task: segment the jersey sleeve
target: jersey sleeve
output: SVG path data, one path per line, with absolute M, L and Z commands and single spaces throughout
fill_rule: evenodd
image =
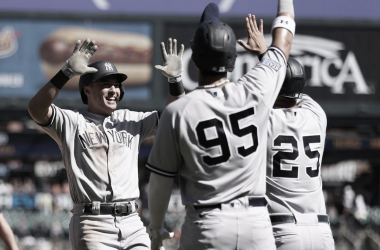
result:
M 260 62 L 252 69 L 246 74 L 240 78 L 237 82 L 238 85 L 242 84 L 250 92 L 258 97 L 261 97 L 267 107 L 271 109 L 272 108 L 280 90 L 282 85 L 285 78 L 287 62 L 286 58 L 284 54 L 281 50 L 276 47 L 271 46 L 267 51 L 262 57 Z
M 327 124 L 327 118 L 325 113 L 321 106 L 309 96 L 307 94 L 303 94 L 301 99 L 298 99 L 297 104 L 300 108 L 306 109 L 311 111 L 318 119 L 319 120 L 322 127 L 326 128 Z
M 140 118 L 142 121 L 142 125 L 140 133 L 141 138 L 141 142 L 142 141 L 146 139 L 154 137 L 156 133 L 159 119 L 159 115 L 157 111 L 151 111 L 153 112 L 149 112 L 141 113 L 141 117 Z
M 168 107 L 167 107 L 162 114 L 159 124 L 157 134 L 155 139 L 152 150 L 148 159 L 146 166 L 149 170 L 157 174 L 168 177 L 175 177 L 177 174 L 179 166 L 182 164 L 182 159 L 180 153 L 178 134 L 176 134 L 180 132 L 174 128 L 178 127 L 178 120 L 172 113 Z
M 64 139 L 63 139 L 65 135 L 69 135 L 73 134 L 77 127 L 77 113 L 72 111 L 68 110 L 61 109 L 53 104 L 51 107 L 52 107 L 53 112 L 51 122 L 46 126 L 40 125 L 44 131 L 56 141 L 60 148 Z

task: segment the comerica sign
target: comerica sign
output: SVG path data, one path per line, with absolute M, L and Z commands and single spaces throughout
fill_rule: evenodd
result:
M 291 56 L 295 57 L 305 67 L 311 67 L 311 73 L 309 76 L 308 86 L 315 87 L 329 86 L 332 94 L 344 94 L 344 90 L 343 86 L 345 82 L 350 82 L 354 83 L 353 92 L 357 94 L 370 94 L 374 92 L 366 83 L 354 53 L 350 50 L 344 59 L 341 53 L 345 48 L 344 43 L 328 39 L 318 37 L 303 35 L 297 35 L 294 39 L 292 46 Z M 331 75 L 332 70 L 339 73 L 336 75 Z
M 358 62 L 353 51 L 349 51 L 344 56 L 345 46 L 343 42 L 336 41 L 329 39 L 313 36 L 297 34 L 294 38 L 292 45 L 291 56 L 298 60 L 307 70 L 307 86 L 312 87 L 330 87 L 330 94 L 345 94 L 344 83 L 351 83 L 353 93 L 366 95 L 375 93 L 375 88 L 369 86 L 364 78 Z M 235 66 L 235 70 L 228 76 L 230 80 L 235 81 L 238 79 L 251 68 L 258 63 L 258 59 L 245 52 L 239 45 L 237 45 L 238 55 Z M 185 71 L 183 77 L 184 86 L 189 90 L 194 89 L 197 85 L 196 79 L 191 76 L 189 64 L 191 60 L 191 50 L 189 47 L 184 54 L 184 63 Z M 265 38 L 269 46 L 272 37 L 266 34 Z M 247 38 L 241 38 L 243 41 Z

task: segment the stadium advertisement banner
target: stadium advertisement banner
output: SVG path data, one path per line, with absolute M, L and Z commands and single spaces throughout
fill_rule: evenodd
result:
M 74 0 L 58 1 L 34 0 L 19 0 L 15 1 L 0 1 L 0 10 L 6 12 L 27 12 L 66 13 L 95 14 L 113 14 L 117 13 L 121 14 L 144 15 L 200 15 L 208 2 L 203 0 L 182 1 L 174 0 L 147 0 L 137 1 L 115 0 L 84 0 L 78 1 Z M 317 0 L 319 1 L 299 1 L 295 2 L 296 18 L 303 18 L 312 19 L 316 18 L 341 19 L 348 19 L 379 20 L 378 10 L 380 9 L 380 2 L 375 0 L 344 1 Z M 277 9 L 277 1 L 228 0 L 215 0 L 211 2 L 218 4 L 220 11 L 225 16 L 244 16 L 250 13 L 264 17 L 274 17 Z
M 380 106 L 380 73 L 378 69 L 378 56 L 380 52 L 380 34 L 377 29 L 367 28 L 344 28 L 327 26 L 318 28 L 299 25 L 292 45 L 291 56 L 300 61 L 305 68 L 307 75 L 307 80 L 305 92 L 322 104 L 328 114 L 346 115 L 361 114 L 367 112 L 371 114 L 379 114 Z M 183 82 L 186 89 L 191 90 L 197 86 L 197 74 L 196 69 L 191 59 L 192 52 L 189 43 L 197 27 L 192 26 L 176 25 L 170 22 L 166 29 L 166 36 L 174 37 L 185 44 Z M 258 59 L 245 51 L 241 46 L 237 44 L 238 57 L 237 57 L 234 71 L 228 75 L 231 81 L 235 81 L 251 68 L 258 63 Z M 243 25 L 231 25 L 235 32 L 237 39 L 246 40 L 246 31 Z M 270 35 L 265 35 L 268 47 L 272 39 Z M 269 33 L 269 29 L 265 27 L 265 33 Z
M 120 72 L 126 73 L 129 77 L 125 84 L 128 89 L 124 95 L 130 100 L 148 100 L 151 95 L 150 83 L 152 79 L 152 55 L 153 45 L 151 24 L 144 22 L 135 22 L 131 23 L 123 22 L 59 21 L 50 21 L 28 20 L 0 20 L 0 97 L 21 97 L 30 98 L 47 82 L 56 74 L 65 62 L 71 55 L 76 41 L 90 38 L 95 40 L 99 48 L 93 57 L 91 61 L 108 60 L 113 62 Z M 65 86 L 57 99 L 79 99 L 78 86 L 79 77 L 74 77 Z

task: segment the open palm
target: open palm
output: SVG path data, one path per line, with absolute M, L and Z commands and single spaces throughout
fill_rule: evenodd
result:
M 263 22 L 262 18 L 260 21 L 260 25 L 258 28 L 256 23 L 256 19 L 254 15 L 249 14 L 246 18 L 247 37 L 248 37 L 247 43 L 241 40 L 238 40 L 238 42 L 245 50 L 254 55 L 259 56 L 264 53 L 267 49 L 264 37 L 263 30 Z

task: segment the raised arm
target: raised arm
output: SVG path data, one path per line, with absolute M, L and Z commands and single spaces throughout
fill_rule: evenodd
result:
M 273 38 L 271 46 L 275 46 L 283 51 L 287 59 L 288 59 L 291 47 L 292 40 L 295 32 L 294 11 L 293 0 L 278 0 L 278 13 L 276 18 L 274 19 L 272 27 L 272 36 Z M 256 19 L 254 15 L 249 14 L 246 18 L 247 38 L 247 43 L 241 40 L 237 41 L 244 49 L 250 53 L 259 57 L 261 55 L 267 50 L 263 33 L 263 21 L 261 18 L 259 28 L 256 23 Z
M 292 40 L 295 32 L 294 11 L 293 0 L 278 0 L 278 13 L 276 18 L 274 19 L 272 27 L 272 36 L 273 38 L 271 46 L 277 47 L 283 51 L 287 59 L 288 59 L 291 47 Z
M 183 71 L 182 60 L 184 50 L 184 46 L 185 45 L 181 44 L 181 49 L 177 55 L 177 39 L 168 38 L 168 51 L 166 51 L 164 42 L 160 43 L 163 60 L 164 63 L 163 66 L 157 65 L 154 67 L 163 73 L 162 74 L 168 78 L 169 86 L 169 91 L 166 105 L 176 100 L 185 95 L 185 93 L 182 82 L 181 75 Z
M 32 118 L 38 123 L 42 125 L 47 125 L 51 119 L 52 115 L 52 110 L 51 105 L 57 96 L 58 96 L 59 92 L 69 79 L 75 76 L 84 74 L 97 72 L 97 69 L 93 68 L 90 68 L 87 66 L 89 61 L 98 48 L 95 44 L 95 41 L 90 41 L 88 38 L 81 46 L 81 42 L 79 39 L 75 45 L 72 56 L 69 58 L 61 69 L 49 82 L 44 85 L 30 101 L 28 106 L 28 110 Z

